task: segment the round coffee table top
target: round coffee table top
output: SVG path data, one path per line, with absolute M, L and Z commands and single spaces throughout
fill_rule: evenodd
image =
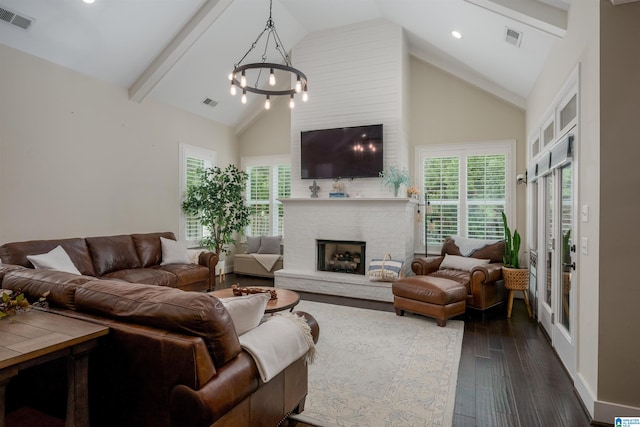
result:
M 265 313 L 272 313 L 289 309 L 293 309 L 299 302 L 300 298 L 299 294 L 294 291 L 278 288 L 276 290 L 277 294 L 277 299 L 273 300 L 269 300 L 265 309 Z M 216 298 L 227 298 L 234 297 L 233 290 L 230 288 L 211 292 Z M 276 289 L 270 287 L 253 287 L 268 290 Z

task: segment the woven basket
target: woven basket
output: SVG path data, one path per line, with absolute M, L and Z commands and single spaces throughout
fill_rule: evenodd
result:
M 512 290 L 527 290 L 529 285 L 529 273 L 528 269 L 519 269 L 504 267 L 502 267 L 504 282 L 506 288 Z

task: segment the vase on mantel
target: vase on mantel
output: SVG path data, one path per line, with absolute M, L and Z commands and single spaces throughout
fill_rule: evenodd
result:
M 394 185 L 394 197 L 398 197 L 400 185 Z

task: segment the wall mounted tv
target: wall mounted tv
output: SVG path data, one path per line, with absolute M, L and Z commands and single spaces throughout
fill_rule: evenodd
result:
M 378 177 L 383 168 L 383 124 L 305 131 L 301 132 L 301 179 L 325 179 Z

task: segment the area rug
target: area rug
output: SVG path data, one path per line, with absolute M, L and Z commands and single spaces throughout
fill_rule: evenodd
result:
M 401 317 L 394 313 L 305 301 L 301 301 L 296 310 L 306 311 L 316 318 L 320 326 L 320 334 L 315 361 L 309 368 L 309 389 L 304 411 L 290 417 L 300 421 L 322 427 L 345 426 L 375 427 L 380 426 L 451 426 L 453 417 L 458 368 L 462 343 L 464 322 L 448 320 L 446 327 L 438 327 L 433 319 L 409 314 Z

